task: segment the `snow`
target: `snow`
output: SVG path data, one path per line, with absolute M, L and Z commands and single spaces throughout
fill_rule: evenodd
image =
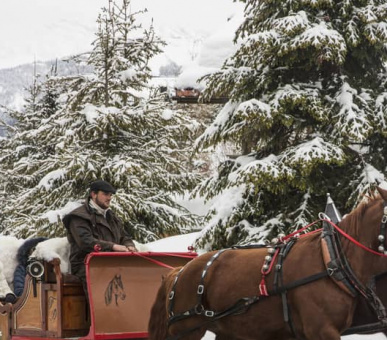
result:
M 46 191 L 49 191 L 52 185 L 55 181 L 65 177 L 66 173 L 63 169 L 60 169 L 53 171 L 44 176 L 40 181 L 38 185 L 38 187 L 44 187 Z
M 198 0 L 194 2 L 183 2 L 179 0 L 132 0 L 133 11 L 148 7 L 148 11 L 142 20 L 145 28 L 153 18 L 156 31 L 167 43 L 164 53 L 151 61 L 152 72 L 157 76 L 159 67 L 173 61 L 182 66 L 182 74 L 172 83 L 177 87 L 195 87 L 202 89 L 205 83 L 197 83 L 197 79 L 216 70 L 237 48 L 232 42 L 235 30 L 242 21 L 242 3 L 235 3 L 231 0 Z M 96 29 L 96 19 L 101 7 L 108 5 L 106 0 L 14 0 L 0 2 L 0 68 L 12 67 L 37 60 L 46 60 L 60 58 L 90 50 Z M 138 243 L 138 248 L 142 251 L 171 252 L 186 252 L 189 246 L 193 246 L 198 237 L 221 219 L 226 218 L 241 199 L 245 188 L 243 184 L 225 191 L 221 197 L 205 204 L 200 200 L 193 200 L 185 205 L 202 214 L 209 209 L 215 209 L 217 213 L 205 228 L 200 232 L 170 237 L 143 245 Z M 368 101 L 369 97 L 365 91 L 359 94 L 344 82 L 339 96 L 335 99 L 342 107 L 341 115 L 347 117 L 341 127 L 352 126 L 352 130 L 358 131 L 358 139 L 370 129 L 367 119 L 359 114 L 358 100 Z M 332 58 L 330 46 L 336 44 L 340 45 L 342 54 L 336 56 L 340 61 L 344 54 L 345 48 L 342 38 L 323 22 L 309 28 L 293 42 L 299 46 L 311 41 L 314 46 L 327 45 L 327 59 Z M 321 138 L 317 137 L 294 149 L 292 153 L 284 156 L 294 163 L 316 160 L 316 153 L 320 159 L 332 159 L 332 153 L 339 161 L 343 156 L 340 150 L 335 150 Z M 253 99 L 242 103 L 228 103 L 207 130 L 202 139 L 210 138 L 213 132 L 226 124 L 231 115 L 248 110 L 255 110 L 270 117 L 270 106 Z M 68 243 L 64 237 L 40 243 L 36 248 L 34 256 L 50 260 L 55 257 L 63 258 L 62 271 L 67 272 Z M 293 16 L 276 22 L 276 30 L 284 30 L 307 26 L 305 12 L 299 12 Z M 241 164 L 241 171 L 253 167 L 265 168 L 274 162 L 274 155 L 252 163 L 249 157 L 237 159 Z M 10 237 L 6 243 L 0 243 L 0 255 L 8 257 L 4 261 L 14 261 L 8 256 L 21 242 Z M 75 208 L 80 203 L 70 202 L 60 211 L 50 211 L 44 216 L 53 222 Z M 48 190 L 54 180 L 65 175 L 62 170 L 57 170 L 44 177 L 38 185 Z M 380 179 L 384 179 L 384 175 L 368 164 L 364 176 L 367 183 Z M 277 39 L 279 34 L 275 30 L 253 35 L 248 38 L 251 44 L 256 40 Z M 83 109 L 88 122 L 93 123 L 99 114 L 91 104 Z M 385 339 L 385 335 L 358 335 L 342 337 L 349 340 Z M 383 23 L 376 27 L 369 25 L 371 31 L 378 29 L 385 35 L 387 24 Z M 172 118 L 172 110 L 164 110 L 162 118 L 168 120 Z M 128 69 L 121 77 L 128 79 L 133 78 L 134 72 Z M 285 88 L 277 95 L 288 95 L 293 88 Z M 381 107 L 386 95 L 381 94 L 376 104 Z M 204 339 L 209 340 L 214 339 L 214 334 L 207 333 Z M 116 163 L 124 170 L 130 163 Z M 160 82 L 170 83 L 172 81 L 159 79 Z M 272 172 L 279 173 L 277 169 L 273 167 Z M 381 186 L 387 188 L 386 181 Z M 315 153 L 310 159 L 312 149 Z
M 85 115 L 87 122 L 91 124 L 94 123 L 97 119 L 99 115 L 99 113 L 95 106 L 91 104 L 86 104 L 84 108 L 81 112 L 82 113 Z
M 175 86 L 178 88 L 194 87 L 199 90 L 203 90 L 205 87 L 205 82 L 201 81 L 201 82 L 196 81 L 200 78 L 210 73 L 216 71 L 216 69 L 202 66 L 195 63 L 185 65 L 185 68 L 181 74 L 177 78 Z
M 340 130 L 349 130 L 356 139 L 360 141 L 364 140 L 368 133 L 372 128 L 367 118 L 367 112 L 365 111 L 356 104 L 356 101 L 365 102 L 367 101 L 358 94 L 356 89 L 353 88 L 347 83 L 345 78 L 343 76 L 343 85 L 340 93 L 337 98 L 337 102 L 341 105 L 341 109 L 338 115 L 340 118 Z
M 173 111 L 169 109 L 165 109 L 162 114 L 162 118 L 165 120 L 169 120 L 172 119 L 173 115 Z
M 169 237 L 146 244 L 148 251 L 157 252 L 188 252 L 188 247 L 193 246 L 196 240 L 200 236 L 200 232 L 196 232 L 182 235 L 173 236 Z
M 225 104 L 221 110 L 217 115 L 215 119 L 211 125 L 207 127 L 204 133 L 195 142 L 194 148 L 197 148 L 201 143 L 207 139 L 209 139 L 215 132 L 226 124 L 232 115 L 235 110 L 238 106 L 238 103 L 232 102 L 230 101 Z
M 50 221 L 51 224 L 59 220 L 57 219 L 61 219 L 67 214 L 81 205 L 81 202 L 77 202 L 69 201 L 62 209 L 56 210 L 51 210 L 46 213 L 41 217 L 46 218 Z
M 336 159 L 340 161 L 344 159 L 344 154 L 342 150 L 338 148 L 333 144 L 326 142 L 320 137 L 316 137 L 311 140 L 301 144 L 289 151 L 284 156 L 289 163 L 302 163 L 315 162 L 318 160 L 325 162 L 331 162 Z

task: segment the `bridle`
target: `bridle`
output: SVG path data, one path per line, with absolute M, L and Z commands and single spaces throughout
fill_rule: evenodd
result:
M 385 245 L 387 224 L 387 203 L 384 201 L 383 214 L 380 227 L 380 231 L 378 236 L 379 244 L 377 252 L 371 248 L 365 246 L 345 232 L 338 226 L 328 219 L 322 219 L 321 221 L 329 224 L 339 233 L 351 242 L 362 249 L 375 255 L 383 257 L 387 257 L 387 252 L 385 249 Z
M 379 244 L 378 250 L 379 252 L 385 254 L 383 255 L 387 255 L 387 251 L 385 249 L 386 233 L 387 213 L 387 203 L 385 202 L 384 201 L 383 215 L 381 223 L 380 231 L 378 236 Z

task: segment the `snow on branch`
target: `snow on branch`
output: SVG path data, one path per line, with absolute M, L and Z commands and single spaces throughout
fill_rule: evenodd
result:
M 340 107 L 340 112 L 334 117 L 338 119 L 337 129 L 344 135 L 347 135 L 359 141 L 363 141 L 372 129 L 372 127 L 367 117 L 366 109 L 368 106 L 366 99 L 359 95 L 357 90 L 353 88 L 344 80 L 341 90 L 336 98 L 336 100 Z
M 249 156 L 242 156 L 237 158 L 236 162 L 244 164 L 236 172 L 229 175 L 229 181 L 235 185 L 247 182 L 251 182 L 264 184 L 268 182 L 280 182 L 284 180 L 288 180 L 294 176 L 294 171 L 289 167 L 282 163 L 278 157 L 272 154 L 267 157 L 257 160 L 253 157 Z
M 40 181 L 38 185 L 38 187 L 44 187 L 46 191 L 49 191 L 53 186 L 55 182 L 60 180 L 66 177 L 67 173 L 64 169 L 58 169 L 53 171 L 52 171 L 44 176 Z
M 253 118 L 258 118 L 262 122 L 271 122 L 272 120 L 271 110 L 269 105 L 263 102 L 253 98 L 253 99 L 241 103 L 235 111 L 235 116 L 249 120 Z
M 258 48 L 260 46 L 264 46 L 263 50 L 267 48 L 267 46 L 271 46 L 278 45 L 281 37 L 279 33 L 274 30 L 267 30 L 269 31 L 260 32 L 255 34 L 251 34 L 246 41 L 246 43 L 242 46 L 241 50 L 245 51 L 246 50 Z
M 270 102 L 271 107 L 276 111 L 285 113 L 295 106 L 300 107 L 317 119 L 322 120 L 327 116 L 327 111 L 321 103 L 321 84 L 316 83 L 314 84 L 309 84 L 299 83 L 297 84 L 287 84 L 276 91 L 273 98 Z
M 309 21 L 305 12 L 306 11 L 300 11 L 294 15 L 290 15 L 282 18 L 279 18 L 273 21 L 273 24 L 275 28 L 285 34 L 294 34 L 303 30 L 306 29 L 309 24 Z
M 214 121 L 198 139 L 196 140 L 194 145 L 195 149 L 201 148 L 209 146 L 214 139 L 214 135 L 218 134 L 221 129 L 229 122 L 230 118 L 235 110 L 239 103 L 229 102 L 225 104 L 225 105 L 216 117 Z
M 353 200 L 355 198 L 356 202 L 365 192 L 367 192 L 374 183 L 378 182 L 382 182 L 386 179 L 385 178 L 384 174 L 368 163 L 364 163 L 363 166 L 362 170 L 360 174 L 358 183 L 354 190 L 351 194 L 350 200 Z
M 377 21 L 379 19 L 378 18 L 375 11 L 375 6 L 371 5 L 367 5 L 369 6 L 362 7 L 361 9 L 355 10 L 355 12 L 359 19 L 364 23 L 373 23 Z
M 321 22 L 313 25 L 302 33 L 291 40 L 287 48 L 291 50 L 295 49 L 313 47 L 316 49 L 321 51 L 320 59 L 322 60 L 335 62 L 339 64 L 344 64 L 347 48 L 346 43 L 342 35 L 336 30 L 328 28 L 325 22 Z
M 204 147 L 208 147 L 219 139 L 226 140 L 237 136 L 242 133 L 243 134 L 244 129 L 252 126 L 252 124 L 270 127 L 272 125 L 273 119 L 270 106 L 268 104 L 253 98 L 253 99 L 248 100 L 241 103 L 234 103 L 230 102 L 225 105 L 218 115 L 215 120 L 196 141 L 195 148 Z
M 366 26 L 364 32 L 366 36 L 370 43 L 374 44 L 377 43 L 385 43 L 387 40 L 387 23 L 383 22 L 379 22 L 381 23 L 371 23 L 367 25 Z
M 353 20 L 349 20 L 346 24 L 344 28 L 348 44 L 352 45 L 354 47 L 358 46 L 361 40 L 360 39 L 359 31 L 355 21 Z
M 375 119 L 380 127 L 382 131 L 386 131 L 387 129 L 386 115 L 387 97 L 387 92 L 383 92 L 376 98 L 375 105 Z
M 281 159 L 282 162 L 292 167 L 297 166 L 297 165 L 304 169 L 308 168 L 311 164 L 318 163 L 340 163 L 344 161 L 345 154 L 342 149 L 335 145 L 325 141 L 320 137 L 316 137 L 311 140 L 303 143 L 295 147 L 292 147 L 288 149 L 282 154 Z

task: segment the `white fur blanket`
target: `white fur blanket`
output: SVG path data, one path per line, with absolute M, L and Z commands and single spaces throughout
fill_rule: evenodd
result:
M 17 265 L 17 260 L 16 255 L 19 248 L 25 240 L 21 239 L 17 239 L 16 237 L 8 236 L 0 236 L 0 298 L 4 298 L 8 294 L 13 292 L 13 277 L 15 269 Z
M 17 254 L 19 247 L 26 241 L 23 239 L 18 239 L 12 236 L 0 236 L 0 299 L 2 299 L 8 294 L 13 292 L 13 280 L 15 269 L 18 264 L 17 259 Z M 69 262 L 70 246 L 65 236 L 61 238 L 54 238 L 38 243 L 30 257 L 35 258 L 39 260 L 50 261 L 56 258 L 60 258 L 60 267 L 62 273 L 69 273 Z M 139 251 L 147 251 L 147 246 L 139 243 L 135 242 L 136 246 Z

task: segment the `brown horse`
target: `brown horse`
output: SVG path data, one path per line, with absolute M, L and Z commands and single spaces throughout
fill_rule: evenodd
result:
M 238 249 L 230 249 L 221 253 L 211 252 L 202 255 L 188 263 L 182 271 L 174 270 L 165 279 L 159 289 L 151 314 L 149 325 L 149 340 L 179 339 L 190 340 L 201 339 L 207 330 L 214 332 L 217 340 L 226 339 L 232 340 L 247 339 L 273 340 L 289 339 L 339 340 L 341 333 L 350 327 L 358 299 L 330 276 L 322 276 L 313 281 L 293 286 L 291 284 L 327 272 L 326 263 L 322 255 L 324 247 L 321 241 L 321 233 L 313 233 L 298 239 L 287 254 L 282 266 L 282 282 L 286 288 L 286 294 L 270 294 L 274 289 L 274 270 L 267 274 L 265 281 L 269 296 L 259 290 L 268 255 L 268 248 Z M 387 271 L 387 258 L 381 253 L 377 253 L 380 242 L 379 234 L 384 214 L 384 206 L 387 199 L 387 190 L 378 188 L 379 194 L 360 205 L 340 222 L 338 227 L 353 239 L 340 236 L 341 252 L 345 257 L 359 283 L 365 286 L 374 276 Z M 286 322 L 284 316 L 290 315 L 291 322 Z M 361 244 L 355 244 L 352 240 L 356 240 Z

